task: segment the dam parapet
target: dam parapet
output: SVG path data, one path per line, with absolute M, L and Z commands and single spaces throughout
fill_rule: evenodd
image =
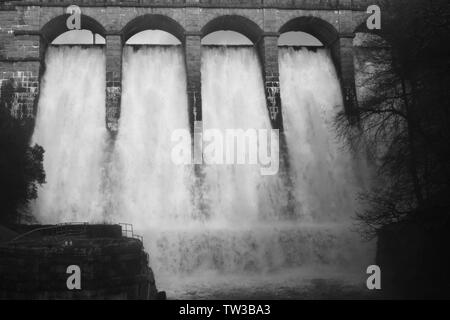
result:
M 156 299 L 158 294 L 153 273 L 149 265 L 149 256 L 144 250 L 142 239 L 134 235 L 130 228 L 123 228 L 119 225 L 72 223 L 70 224 L 21 226 L 19 233 L 29 229 L 24 233 L 7 242 L 0 244 L 0 299 Z

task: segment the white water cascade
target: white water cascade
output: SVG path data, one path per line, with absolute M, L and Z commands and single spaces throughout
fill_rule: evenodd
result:
M 34 140 L 45 148 L 45 166 L 48 183 L 40 190 L 37 205 L 37 217 L 43 222 L 90 221 L 102 220 L 133 223 L 136 233 L 142 234 L 159 289 L 167 291 L 170 297 L 224 297 L 224 291 L 231 297 L 260 297 L 270 291 L 269 297 L 286 297 L 307 279 L 326 278 L 346 280 L 356 278 L 359 286 L 373 257 L 372 245 L 362 243 L 358 234 L 351 230 L 351 218 L 357 208 L 356 195 L 364 186 L 365 177 L 356 175 L 361 169 L 357 159 L 340 149 L 340 143 L 335 139 L 331 124 L 333 116 L 342 104 L 338 81 L 331 60 L 326 51 L 296 51 L 289 49 L 280 49 L 280 74 L 283 114 L 291 171 L 294 215 L 287 218 L 288 194 L 286 183 L 280 175 L 262 176 L 258 165 L 201 165 L 201 178 L 196 177 L 193 166 L 175 164 L 171 158 L 172 146 L 171 136 L 175 129 L 189 129 L 185 63 L 181 47 L 144 46 L 137 48 L 126 45 L 123 56 L 123 86 L 119 130 L 111 149 L 106 148 L 104 116 L 104 57 L 101 50 L 73 48 L 50 49 L 47 55 L 47 69 L 44 77 Z M 203 129 L 270 129 L 260 65 L 254 48 L 222 48 L 204 47 L 202 55 L 202 83 Z
M 372 257 L 371 244 L 363 244 L 358 234 L 351 230 L 350 219 L 356 208 L 356 194 L 362 184 L 355 176 L 354 160 L 341 149 L 332 132 L 331 121 L 338 105 L 342 104 L 338 82 L 331 61 L 325 52 L 283 52 L 280 59 L 282 76 L 281 80 L 286 89 L 282 94 L 286 107 L 284 115 L 289 133 L 287 137 L 288 149 L 294 149 L 291 155 L 295 218 L 286 218 L 287 190 L 280 176 L 262 176 L 257 165 L 203 165 L 201 190 L 204 215 L 191 215 L 187 206 L 184 220 L 169 218 L 171 222 L 154 226 L 145 234 L 154 270 L 159 282 L 171 295 L 181 297 L 221 297 L 220 292 L 237 290 L 236 296 L 242 296 L 242 292 L 273 292 L 295 290 L 304 279 L 327 278 L 355 281 L 359 284 Z M 217 129 L 223 133 L 226 129 L 270 129 L 270 124 L 266 107 L 259 62 L 254 48 L 218 48 L 204 47 L 202 57 L 202 83 L 203 131 Z M 313 130 L 307 134 L 304 128 L 309 126 Z M 161 91 L 171 92 L 170 87 Z M 204 157 L 209 152 L 204 149 Z
M 280 81 L 284 126 L 291 168 L 290 174 L 293 182 L 293 192 L 295 200 L 296 215 L 302 217 L 302 221 L 309 221 L 315 223 L 348 223 L 354 215 L 355 211 L 358 207 L 357 194 L 367 187 L 368 170 L 364 166 L 364 161 L 347 150 L 343 144 L 337 137 L 333 122 L 335 116 L 343 107 L 339 84 L 331 58 L 326 48 L 313 51 L 304 48 L 300 50 L 282 48 L 280 52 Z
M 268 116 L 260 67 L 255 49 L 251 47 L 228 47 L 216 48 L 212 47 L 203 49 L 202 62 L 202 80 L 203 126 L 205 133 L 216 129 L 226 139 L 227 130 L 247 129 L 264 130 L 268 133 L 271 128 L 271 124 Z M 264 219 L 282 216 L 282 208 L 287 205 L 287 195 L 279 192 L 283 187 L 278 174 L 270 175 L 261 175 L 260 166 L 249 164 L 250 142 L 248 138 L 245 151 L 247 162 L 243 164 L 219 164 L 205 165 L 204 172 L 206 177 L 202 192 L 207 205 L 211 209 L 210 216 L 214 220 L 229 228 L 244 227 L 251 229 L 257 224 Z M 215 151 L 205 147 L 203 151 L 206 157 L 212 156 Z M 224 141 L 224 154 L 222 158 L 226 161 L 226 141 Z
M 134 48 L 126 45 L 123 56 L 123 89 L 119 129 L 112 160 L 111 178 L 113 199 L 112 203 L 113 217 L 117 220 L 131 223 L 141 232 L 154 234 L 153 229 L 160 230 L 167 225 L 172 226 L 175 221 L 185 222 L 190 219 L 192 209 L 190 195 L 190 167 L 177 165 L 171 161 L 171 151 L 172 147 L 171 136 L 174 129 L 189 129 L 186 89 L 186 76 L 182 51 L 181 47 L 148 47 Z
M 106 146 L 107 131 L 105 127 L 105 59 L 102 49 L 66 46 L 62 47 L 49 47 L 46 54 L 46 68 L 42 83 L 33 141 L 44 147 L 44 167 L 46 175 L 46 182 L 38 191 L 38 198 L 34 204 L 34 215 L 43 223 L 94 221 L 103 221 L 104 205 L 103 183 L 104 165 L 104 150 Z

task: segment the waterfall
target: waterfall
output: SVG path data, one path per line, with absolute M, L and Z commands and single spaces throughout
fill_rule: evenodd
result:
M 286 140 L 289 156 L 294 214 L 287 215 L 288 191 L 282 175 L 262 175 L 258 164 L 201 164 L 196 174 L 192 164 L 176 164 L 171 157 L 173 131 L 181 129 L 189 132 L 189 123 L 185 63 L 181 46 L 124 46 L 121 110 L 118 133 L 112 142 L 106 139 L 104 106 L 105 78 L 104 55 L 100 49 L 50 48 L 47 54 L 47 66 L 42 87 L 34 140 L 45 148 L 45 165 L 47 184 L 40 190 L 36 206 L 37 215 L 43 222 L 86 221 L 106 220 L 132 223 L 137 233 L 142 234 L 159 287 L 175 297 L 212 297 L 214 290 L 244 288 L 274 290 L 298 286 L 303 279 L 357 277 L 360 285 L 373 256 L 373 244 L 364 244 L 351 227 L 351 219 L 357 208 L 356 195 L 366 184 L 359 159 L 343 149 L 341 142 L 336 139 L 332 124 L 333 117 L 342 105 L 339 83 L 327 51 L 280 49 L 280 82 Z M 271 126 L 266 105 L 261 68 L 255 47 L 206 47 L 202 48 L 202 105 L 203 135 L 212 130 L 243 129 L 270 130 Z M 211 149 L 203 148 L 203 157 L 210 157 Z
M 114 201 L 113 209 L 116 220 L 133 223 L 136 228 L 145 232 L 150 228 L 161 228 L 178 220 L 185 221 L 191 216 L 190 182 L 190 167 L 175 165 L 171 159 L 171 134 L 175 129 L 189 129 L 184 60 L 181 47 L 147 47 L 137 48 L 125 46 L 123 56 L 123 89 L 119 127 L 119 131 L 115 145 L 112 173 Z
M 327 50 L 321 49 L 310 51 L 306 49 L 298 50 L 290 49 L 280 49 L 279 61 L 280 65 L 280 83 L 284 126 L 290 161 L 296 212 L 304 221 L 319 222 L 335 222 L 340 223 L 349 221 L 358 207 L 357 196 L 366 186 L 367 182 L 366 169 L 358 155 L 352 154 L 345 149 L 343 142 L 338 140 L 333 124 L 334 116 L 343 108 L 343 104 L 339 85 L 334 66 Z
M 271 130 L 271 125 L 267 111 L 263 84 L 261 76 L 262 72 L 255 48 L 237 47 L 207 48 L 203 49 L 202 62 L 202 81 L 203 123 L 205 135 L 208 131 L 217 130 L 225 137 L 228 129 L 242 129 Z M 206 177 L 202 192 L 211 211 L 213 218 L 231 226 L 253 225 L 264 218 L 282 216 L 281 208 L 287 205 L 287 195 L 278 191 L 283 187 L 278 175 L 262 175 L 257 165 L 245 164 L 221 164 L 205 165 L 204 172 Z M 248 138 L 245 151 L 248 158 L 250 140 Z M 212 151 L 205 148 L 204 153 L 207 158 Z
M 32 143 L 40 144 L 45 149 L 44 160 L 44 167 L 46 175 L 46 182 L 38 191 L 38 197 L 33 205 L 35 216 L 43 223 L 54 223 L 68 221 L 102 221 L 104 202 L 103 192 L 104 154 L 103 150 L 106 146 L 105 107 L 105 58 L 102 49 L 96 48 L 84 49 L 80 47 L 67 47 L 49 47 L 45 57 L 46 68 L 42 82 L 35 127 Z
M 372 244 L 363 244 L 359 236 L 351 228 L 350 220 L 356 209 L 356 194 L 360 187 L 351 156 L 342 150 L 332 131 L 331 121 L 338 107 L 342 104 L 339 86 L 331 61 L 326 53 L 321 51 L 316 53 L 283 51 L 280 58 L 281 85 L 287 89 L 281 92 L 285 104 L 284 115 L 287 128 L 287 141 L 293 173 L 295 208 L 295 218 L 288 218 L 285 214 L 288 199 L 284 183 L 279 175 L 263 176 L 255 165 L 214 165 L 202 164 L 201 192 L 205 215 L 190 215 L 188 219 L 181 221 L 170 218 L 171 223 L 154 225 L 145 235 L 153 269 L 162 286 L 175 296 L 189 297 L 188 291 L 196 292 L 194 296 L 211 295 L 212 288 L 238 287 L 254 289 L 263 286 L 274 288 L 274 282 L 281 286 L 298 285 L 300 279 L 319 277 L 358 278 L 359 282 L 372 258 Z M 227 129 L 270 129 L 270 123 L 266 107 L 260 65 L 254 48 L 224 48 L 204 47 L 202 55 L 202 79 L 203 133 L 215 129 L 222 132 Z M 170 87 L 161 91 L 173 92 Z M 204 149 L 204 157 L 209 152 Z

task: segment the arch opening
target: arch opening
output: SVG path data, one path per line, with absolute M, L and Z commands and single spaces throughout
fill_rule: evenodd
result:
M 184 43 L 184 38 L 185 32 L 183 27 L 177 22 L 171 18 L 163 15 L 155 14 L 149 14 L 140 16 L 130 21 L 122 30 L 123 43 L 132 44 L 137 42 L 135 41 L 143 41 L 145 45 L 149 40 L 148 35 L 155 41 L 157 36 L 161 36 L 160 41 L 165 37 L 165 42 L 175 41 L 166 35 L 157 32 L 149 33 L 145 32 L 142 36 L 140 33 L 144 31 L 163 31 L 170 34 L 180 42 L 178 43 Z M 140 39 L 140 37 L 144 37 L 144 39 Z M 132 43 L 128 43 L 130 39 Z M 135 34 L 137 38 L 134 38 Z
M 252 41 L 247 37 L 241 33 L 235 31 L 231 31 L 227 30 L 227 31 L 221 30 L 223 31 L 215 31 L 210 33 L 203 38 L 202 37 L 201 45 L 234 45 L 232 46 L 239 45 L 253 45 Z
M 170 33 L 162 30 L 144 30 L 132 36 L 126 41 L 125 45 L 181 45 L 181 41 Z
M 334 42 L 338 39 L 338 31 L 329 23 L 319 18 L 313 17 L 297 17 L 285 23 L 279 30 L 280 34 L 291 32 L 301 32 L 306 33 L 314 37 L 319 41 L 325 46 L 332 46 Z
M 79 30 L 73 30 L 67 31 L 61 34 L 54 39 L 51 44 L 54 45 L 74 45 L 78 44 L 81 45 L 92 45 L 105 44 L 106 42 L 105 38 L 101 35 L 85 29 Z
M 339 34 L 336 28 L 328 22 L 316 17 L 308 16 L 304 16 L 295 18 L 294 18 L 285 23 L 279 30 L 279 34 L 283 34 L 291 32 L 300 32 L 305 33 L 311 36 L 319 41 L 326 48 L 330 50 L 331 57 L 334 65 L 338 73 L 340 72 L 339 55 L 339 48 L 338 44 Z
M 53 19 L 46 23 L 41 29 L 41 34 L 44 41 L 48 44 L 52 43 L 58 38 L 59 38 L 57 42 L 64 41 L 62 42 L 71 41 L 77 41 L 76 44 L 85 44 L 78 41 L 85 41 L 89 38 L 88 33 L 94 34 L 96 40 L 97 38 L 100 42 L 102 38 L 105 39 L 106 34 L 106 30 L 99 22 L 92 18 L 86 15 L 81 15 L 81 30 L 69 30 L 67 27 L 66 22 L 70 14 L 64 14 Z M 92 43 L 94 38 L 92 37 Z
M 282 33 L 279 38 L 278 43 L 279 46 L 295 46 L 316 47 L 320 47 L 324 44 L 318 39 L 312 35 L 308 33 L 301 31 L 287 31 L 289 32 Z
M 227 15 L 218 17 L 208 22 L 201 30 L 202 38 L 204 38 L 213 33 L 219 31 L 233 31 L 242 35 L 249 39 L 253 44 L 257 43 L 261 37 L 263 33 L 262 29 L 254 22 L 247 18 L 241 16 L 231 15 Z M 205 39 L 208 40 L 208 38 Z

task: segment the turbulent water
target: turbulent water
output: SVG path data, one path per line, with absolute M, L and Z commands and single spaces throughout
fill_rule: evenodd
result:
M 145 231 L 151 228 L 160 228 L 179 220 L 186 220 L 190 217 L 192 210 L 190 195 L 190 167 L 173 164 L 171 157 L 171 135 L 175 129 L 189 129 L 184 60 L 180 47 L 159 48 L 155 47 L 145 47 L 138 49 L 125 47 L 123 59 L 123 88 L 121 114 L 119 129 L 114 151 L 111 175 L 113 194 L 112 208 L 114 218 L 134 224 L 136 228 Z
M 357 193 L 367 186 L 367 170 L 362 159 L 358 159 L 358 155 L 352 154 L 345 149 L 342 141 L 338 141 L 333 123 L 334 117 L 343 108 L 343 104 L 338 80 L 330 57 L 327 50 L 321 48 L 316 51 L 287 49 L 280 49 L 280 83 L 285 133 L 288 147 L 294 191 L 296 214 L 301 216 L 305 220 L 313 222 L 347 222 L 353 215 L 357 206 Z
M 204 136 L 209 131 L 216 130 L 222 134 L 225 141 L 227 129 L 253 129 L 270 131 L 271 127 L 267 111 L 259 61 L 254 48 L 208 48 L 203 50 L 202 61 L 202 101 Z M 262 175 L 259 166 L 250 164 L 247 160 L 246 164 L 228 165 L 205 165 L 204 172 L 206 177 L 202 192 L 207 205 L 211 210 L 212 220 L 222 221 L 225 226 L 237 227 L 246 225 L 249 229 L 264 218 L 283 216 L 283 206 L 287 206 L 287 195 L 279 192 L 283 185 L 278 175 Z M 205 147 L 203 151 L 206 158 L 215 152 Z M 246 159 L 249 159 L 250 141 L 247 139 Z
M 41 87 L 41 93 L 39 101 L 33 143 L 37 143 L 43 146 L 45 150 L 44 159 L 44 167 L 46 175 L 46 183 L 38 191 L 38 198 L 35 204 L 34 213 L 39 220 L 48 223 L 54 223 L 64 221 L 99 221 L 103 219 L 104 202 L 103 191 L 104 153 L 107 131 L 105 127 L 105 59 L 102 49 L 73 47 L 49 47 L 46 56 L 46 68 Z
M 170 158 L 174 144 L 170 137 L 176 129 L 189 130 L 185 64 L 181 47 L 144 47 L 125 47 L 123 58 L 123 87 L 119 131 L 115 140 L 106 147 L 104 119 L 104 58 L 101 50 L 69 48 L 49 50 L 34 140 L 46 148 L 45 163 L 48 183 L 40 190 L 36 213 L 43 222 L 54 222 L 103 219 L 109 221 L 133 223 L 136 231 L 142 234 L 159 287 L 173 297 L 257 297 L 296 297 L 316 278 L 337 279 L 359 285 L 372 258 L 372 245 L 363 243 L 350 227 L 351 218 L 357 208 L 356 195 L 365 185 L 365 177 L 357 174 L 363 167 L 358 159 L 341 149 L 341 143 L 336 140 L 331 123 L 334 115 L 342 106 L 342 98 L 332 62 L 325 50 L 316 52 L 282 49 L 280 53 L 280 74 L 283 114 L 290 165 L 291 191 L 282 175 L 261 175 L 259 165 L 224 165 L 203 164 L 195 175 L 193 166 L 176 164 Z M 223 133 L 227 129 L 270 129 L 260 65 L 254 48 L 205 48 L 202 53 L 202 81 L 203 133 L 213 129 Z M 203 157 L 210 157 L 211 149 L 203 149 Z M 293 208 L 291 214 L 287 214 L 287 207 Z

